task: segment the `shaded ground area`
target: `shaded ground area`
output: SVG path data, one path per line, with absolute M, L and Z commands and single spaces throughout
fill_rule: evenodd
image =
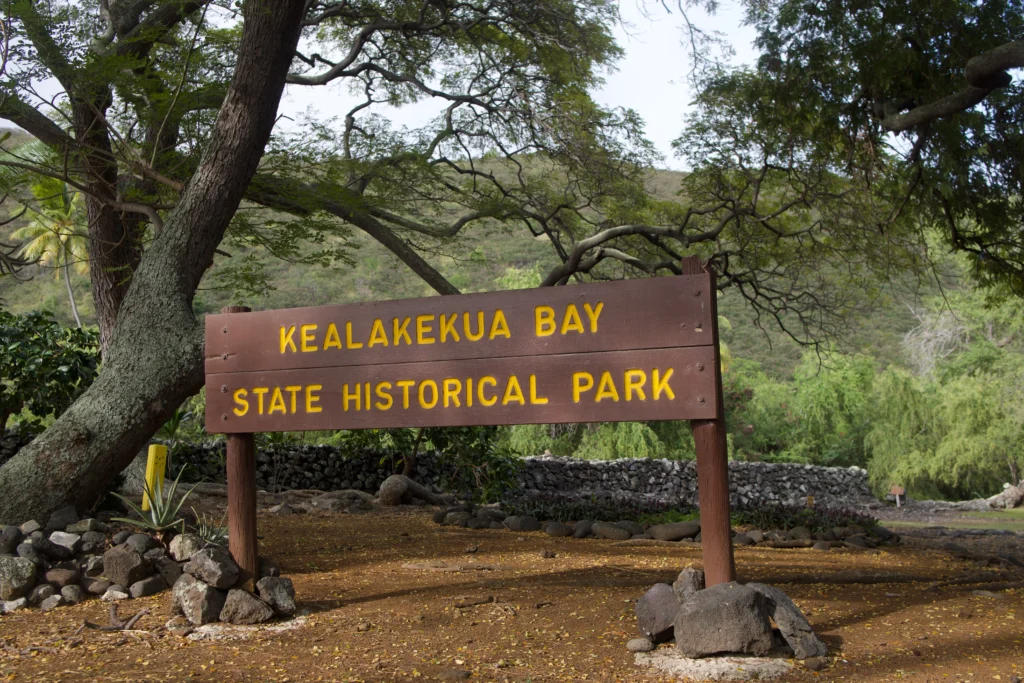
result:
M 636 633 L 632 602 L 654 582 L 673 580 L 683 566 L 700 564 L 699 548 L 619 547 L 609 541 L 550 538 L 542 534 L 436 527 L 423 507 L 385 513 L 260 516 L 261 549 L 280 563 L 283 573 L 294 580 L 300 606 L 311 611 L 306 623 L 291 631 L 259 632 L 248 640 L 195 642 L 174 636 L 160 628 L 168 617 L 165 595 L 123 603 L 122 617 L 148 606 L 152 611 L 129 633 L 76 632 L 84 619 L 106 624 L 106 605 L 96 600 L 47 614 L 30 609 L 0 618 L 0 680 L 105 681 L 349 681 L 386 682 L 457 680 L 458 672 L 469 672 L 473 681 L 664 681 L 668 679 L 639 671 L 623 644 Z M 831 651 L 830 667 L 820 673 L 799 669 L 784 681 L 834 680 L 1010 681 L 1024 669 L 1020 628 L 1014 617 L 1024 604 L 1020 589 L 974 595 L 975 584 L 933 587 L 935 582 L 988 570 L 945 551 L 926 547 L 902 547 L 881 551 L 737 548 L 740 578 L 779 585 L 799 604 Z M 478 565 L 461 572 L 426 569 L 431 561 Z M 884 583 L 801 583 L 811 574 L 813 580 L 880 581 Z M 555 558 L 543 559 L 543 550 L 554 550 Z

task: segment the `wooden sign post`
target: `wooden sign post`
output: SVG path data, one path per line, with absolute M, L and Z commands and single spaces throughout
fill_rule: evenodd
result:
M 230 550 L 243 571 L 258 573 L 253 433 L 262 432 L 375 428 L 691 419 L 696 445 L 705 574 L 708 586 L 734 579 L 728 500 L 728 476 L 719 358 L 715 279 L 695 258 L 684 261 L 682 276 L 537 289 L 256 312 L 233 308 L 206 317 L 206 428 L 211 433 L 227 433 Z

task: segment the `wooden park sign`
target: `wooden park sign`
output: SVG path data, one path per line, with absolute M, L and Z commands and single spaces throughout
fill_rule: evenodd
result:
M 206 318 L 206 430 L 230 435 L 228 445 L 229 517 L 231 551 L 243 568 L 255 573 L 255 467 L 251 434 L 258 432 L 376 428 L 689 419 L 695 421 L 706 572 L 709 584 L 717 583 L 706 551 L 721 541 L 704 515 L 710 488 L 725 496 L 725 530 L 721 580 L 733 579 L 722 411 L 714 276 L 689 258 L 680 276 L 559 287 L 256 312 L 236 307 Z M 236 493 L 237 509 L 232 504 L 233 476 L 247 489 Z M 725 481 L 704 486 L 704 471 Z M 237 533 L 231 517 L 250 517 Z

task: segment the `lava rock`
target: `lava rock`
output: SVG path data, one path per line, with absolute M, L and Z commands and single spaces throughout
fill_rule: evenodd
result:
M 105 552 L 103 556 L 103 576 L 114 583 L 123 586 L 129 586 L 147 577 L 150 573 L 150 564 L 135 549 L 126 544 L 121 544 Z
M 0 601 L 0 614 L 5 614 L 13 612 L 17 610 L 27 608 L 29 604 L 26 598 L 23 597 L 16 600 L 10 601 Z
M 94 518 L 86 518 L 69 525 L 65 528 L 65 532 L 84 535 L 87 532 L 105 532 L 107 529 L 107 525 Z
M 682 522 L 662 524 L 652 526 L 646 531 L 655 539 L 665 541 L 678 541 L 684 538 L 694 538 L 700 531 L 700 523 L 696 521 L 686 521 Z
M 765 599 L 770 617 L 774 620 L 787 643 L 793 649 L 796 659 L 825 656 L 828 648 L 817 637 L 801 611 L 784 592 L 775 587 L 757 583 L 747 583 L 746 587 L 760 593 Z
M 566 537 L 572 535 L 573 531 L 574 530 L 567 525 L 559 522 L 548 522 L 543 529 L 546 534 L 553 537 Z
M 54 588 L 48 584 L 42 584 L 37 586 L 29 593 L 28 598 L 29 602 L 34 605 L 40 605 L 43 601 L 57 593 Z
M 53 584 L 58 588 L 62 588 L 66 586 L 78 583 L 80 578 L 79 572 L 73 569 L 55 568 L 45 572 L 45 580 L 49 583 Z
M 680 609 L 680 600 L 670 585 L 660 583 L 655 585 L 644 594 L 637 602 L 635 608 L 638 628 L 642 636 L 649 638 L 656 643 L 669 641 L 672 637 L 675 619 Z
M 764 533 L 757 529 L 745 532 L 747 536 L 755 543 L 760 543 L 764 541 Z
M 101 597 L 101 600 L 107 602 L 115 602 L 130 599 L 130 595 L 121 586 L 115 585 L 111 585 L 104 593 Z
M 490 527 L 490 521 L 479 517 L 471 517 L 466 524 L 466 527 L 470 529 L 482 529 Z
M 676 617 L 674 631 L 677 649 L 683 656 L 691 658 L 723 653 L 741 653 L 766 656 L 772 647 L 772 631 L 768 616 L 766 601 L 763 594 L 735 582 L 716 585 L 698 592 L 682 604 Z
M 630 532 L 631 536 L 644 534 L 645 532 L 644 528 L 637 522 L 630 520 L 621 520 L 615 523 L 616 525 Z
M 194 553 L 189 561 L 183 568 L 184 572 L 218 589 L 227 589 L 233 586 L 237 582 L 239 575 L 239 570 L 238 566 L 227 552 L 219 547 L 213 546 Z
M 138 554 L 143 555 L 150 550 L 159 547 L 159 543 L 150 535 L 141 533 L 134 533 L 123 544 L 134 549 Z
M 123 544 L 123 543 L 134 534 L 129 530 L 123 530 L 113 535 L 112 542 L 115 546 Z
M 45 537 L 33 537 L 31 543 L 32 547 L 44 557 L 52 560 L 61 561 L 69 559 L 74 555 L 73 550 L 63 545 L 58 544 Z
M 704 590 L 705 586 L 705 575 L 703 570 L 692 567 L 686 567 L 681 571 L 676 580 L 672 585 L 672 589 L 680 602 L 688 600 L 698 591 Z
M 78 551 L 81 544 L 81 536 L 77 534 L 60 531 L 54 531 L 49 535 L 49 540 L 54 543 L 68 548 L 73 554 Z
M 831 549 L 831 543 L 827 541 L 821 540 L 822 541 L 817 541 L 812 545 L 812 549 L 822 551 L 827 551 Z
M 23 535 L 27 536 L 34 532 L 42 529 L 42 527 L 38 521 L 34 520 L 29 520 L 21 524 L 19 527 Z
M 615 524 L 603 522 L 595 522 L 591 528 L 591 532 L 598 537 L 616 541 L 628 540 L 632 535 L 629 531 Z
M 68 604 L 74 605 L 85 599 L 85 593 L 81 587 L 77 585 L 69 585 L 63 587 L 60 592 L 60 594 Z
M 793 539 L 800 540 L 810 540 L 812 536 L 811 530 L 805 526 L 798 526 L 790 529 L 789 534 Z
M 175 584 L 172 590 L 171 603 L 171 614 L 182 614 L 192 625 L 200 625 L 214 622 L 218 620 L 225 603 L 226 595 L 212 586 L 186 573 Z
M 87 531 L 82 533 L 81 538 L 83 546 L 86 544 L 91 544 L 98 548 L 102 548 L 106 541 L 106 536 L 102 532 L 94 531 Z
M 220 620 L 227 623 L 238 625 L 250 625 L 264 622 L 272 618 L 274 614 L 273 610 L 270 606 L 248 591 L 237 589 L 230 589 L 220 614 Z
M 103 560 L 102 556 L 97 555 L 93 555 L 85 559 L 81 566 L 83 575 L 90 577 L 98 577 L 102 575 L 103 571 Z
M 539 521 L 536 517 L 529 515 L 524 516 L 509 516 L 504 521 L 504 525 L 510 530 L 519 532 L 530 531 L 538 531 L 542 528 Z
M 256 589 L 258 596 L 269 604 L 277 615 L 292 616 L 296 610 L 294 586 L 291 579 L 279 577 L 264 577 L 257 582 Z
M 171 559 L 166 557 L 162 557 L 154 561 L 153 565 L 158 573 L 163 579 L 167 586 L 173 586 L 181 576 L 182 572 L 181 566 L 176 562 Z
M 186 562 L 196 553 L 203 549 L 205 544 L 199 536 L 188 533 L 176 535 L 170 542 L 169 549 L 171 557 L 178 562 Z
M 164 558 L 168 558 L 167 551 L 162 547 L 156 547 L 158 548 L 153 548 L 143 553 L 143 557 L 151 561 L 152 562 L 158 559 Z
M 469 521 L 472 517 L 471 513 L 464 511 L 455 511 L 447 514 L 444 519 L 444 524 L 447 525 L 466 527 Z
M 635 638 L 628 641 L 626 645 L 627 650 L 634 653 L 647 652 L 653 651 L 656 646 L 654 642 L 648 638 Z
M 53 512 L 50 516 L 46 524 L 45 529 L 49 531 L 56 530 L 63 530 L 70 525 L 79 521 L 80 518 L 77 511 L 73 505 L 67 505 Z
M 87 592 L 94 595 L 102 595 L 112 586 L 111 582 L 105 579 L 94 577 L 84 577 L 80 583 L 81 587 Z
M 12 601 L 22 597 L 34 586 L 36 578 L 36 566 L 31 560 L 21 557 L 0 556 L 0 600 L 7 601 Z
M 143 579 L 132 584 L 129 588 L 129 594 L 134 598 L 146 597 L 160 592 L 168 586 L 160 574 Z
M 55 594 L 48 597 L 39 604 L 40 609 L 44 612 L 46 612 L 61 606 L 67 604 L 63 596 L 59 594 Z
M 22 531 L 17 526 L 9 525 L 3 527 L 0 531 L 0 555 L 13 554 L 16 548 L 20 543 L 23 536 Z
M 580 520 L 575 523 L 573 530 L 573 538 L 585 538 L 591 534 L 594 522 L 590 520 Z
M 746 546 L 754 544 L 754 542 L 747 534 L 743 533 L 737 533 L 732 540 L 734 546 Z

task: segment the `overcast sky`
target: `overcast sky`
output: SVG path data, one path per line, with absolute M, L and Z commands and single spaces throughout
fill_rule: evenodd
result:
M 621 7 L 623 18 L 632 27 L 616 29 L 617 39 L 626 52 L 615 72 L 607 75 L 605 84 L 593 94 L 603 105 L 631 107 L 645 120 L 647 134 L 664 157 L 663 168 L 682 169 L 682 163 L 672 155 L 671 142 L 681 131 L 683 116 L 693 97 L 686 79 L 690 64 L 678 13 L 668 14 L 659 6 L 650 8 L 651 18 L 646 17 L 634 0 L 623 0 Z M 336 115 L 348 110 L 357 101 L 339 85 L 313 87 L 290 85 L 287 90 L 279 113 L 294 118 L 311 108 L 323 115 Z M 716 15 L 710 18 L 696 10 L 689 15 L 704 27 L 712 27 L 727 35 L 735 51 L 734 63 L 752 63 L 756 56 L 752 47 L 753 31 L 741 25 L 742 13 L 734 3 L 723 3 Z M 397 126 L 418 127 L 435 116 L 443 104 L 428 100 L 397 109 L 380 105 L 380 111 L 387 114 Z

